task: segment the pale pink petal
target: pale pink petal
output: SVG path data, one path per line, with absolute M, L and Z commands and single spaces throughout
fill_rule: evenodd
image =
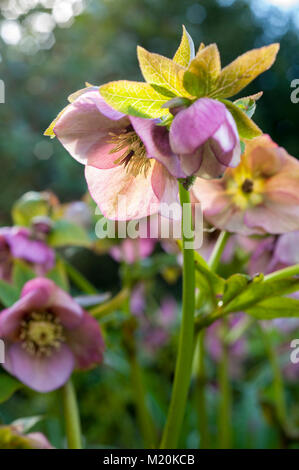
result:
M 108 219 L 119 220 L 126 220 L 142 218 L 158 212 L 159 208 L 159 200 L 152 188 L 151 179 L 154 166 L 157 162 L 152 159 L 150 168 L 146 176 L 142 173 L 135 177 L 127 171 L 122 165 L 108 170 L 101 170 L 88 165 L 85 167 L 85 175 L 89 190 L 92 197 L 98 205 L 101 211 Z
M 104 114 L 99 110 L 107 106 L 97 90 L 93 90 L 81 94 L 78 98 L 69 105 L 65 109 L 58 118 L 53 130 L 55 134 L 62 144 L 75 159 L 81 163 L 87 164 L 90 157 L 94 165 L 96 159 L 102 160 L 104 152 L 107 152 L 107 138 L 109 132 L 118 131 L 125 128 L 129 125 L 129 121 L 126 116 L 120 119 L 114 120 Z M 107 161 L 102 164 L 107 167 Z
M 20 343 L 12 343 L 6 350 L 6 360 L 3 366 L 6 370 L 26 385 L 34 390 L 44 393 L 49 392 L 58 388 L 65 384 L 69 378 L 75 366 L 75 359 L 69 347 L 64 344 L 49 357 L 45 356 L 41 357 L 33 356 L 26 352 L 22 347 Z

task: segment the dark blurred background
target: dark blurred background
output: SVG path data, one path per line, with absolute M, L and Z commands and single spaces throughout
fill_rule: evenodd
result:
M 290 99 L 292 79 L 299 78 L 298 36 L 299 32 L 299 2 L 295 0 L 211 0 L 205 1 L 141 0 L 0 0 L 0 78 L 4 81 L 6 90 L 6 103 L 0 105 L 0 149 L 1 161 L 0 184 L 0 224 L 9 222 L 9 213 L 13 201 L 27 191 L 51 189 L 65 202 L 80 197 L 86 190 L 81 166 L 71 158 L 58 142 L 43 136 L 43 131 L 66 103 L 67 96 L 72 92 L 83 87 L 85 82 L 97 84 L 116 79 L 141 79 L 136 56 L 136 45 L 140 44 L 149 50 L 170 56 L 174 53 L 181 37 L 181 25 L 185 24 L 197 47 L 202 40 L 206 43 L 218 42 L 224 66 L 246 50 L 277 41 L 281 42 L 281 49 L 275 66 L 259 78 L 246 90 L 246 94 L 264 89 L 264 95 L 258 107 L 255 119 L 260 126 L 293 155 L 298 156 L 298 105 L 293 104 Z

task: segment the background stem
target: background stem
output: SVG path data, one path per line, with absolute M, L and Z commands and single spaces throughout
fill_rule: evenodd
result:
M 209 265 L 212 271 L 216 272 L 223 252 L 230 235 L 228 232 L 222 231 L 219 236 L 213 250 L 209 260 Z
M 219 394 L 220 395 L 219 402 L 219 448 L 224 449 L 228 449 L 232 447 L 232 394 L 229 373 L 229 348 L 225 340 L 227 329 L 228 331 L 227 319 L 222 320 L 223 325 L 222 338 L 222 354 L 220 362 L 218 366 L 218 372 Z
M 62 398 L 63 402 L 64 414 L 65 425 L 68 447 L 70 449 L 82 449 L 81 434 L 81 428 L 79 412 L 76 396 L 75 390 L 73 385 L 71 379 L 62 387 Z
M 167 419 L 162 439 L 161 448 L 176 448 L 178 441 L 184 416 L 191 374 L 193 355 L 194 333 L 195 288 L 195 278 L 194 253 L 193 249 L 186 249 L 184 241 L 190 241 L 185 236 L 185 229 L 186 221 L 192 222 L 192 217 L 190 201 L 190 195 L 183 185 L 179 184 L 180 201 L 183 209 L 182 214 L 182 229 L 183 251 L 183 291 L 182 314 L 182 320 L 179 340 L 178 351 L 173 388 Z
M 198 418 L 198 426 L 200 437 L 200 449 L 208 449 L 210 446 L 210 439 L 209 432 L 207 411 L 206 400 L 206 381 L 205 358 L 205 331 L 201 331 L 198 335 L 197 355 L 198 355 L 197 359 L 196 392 L 196 403 Z

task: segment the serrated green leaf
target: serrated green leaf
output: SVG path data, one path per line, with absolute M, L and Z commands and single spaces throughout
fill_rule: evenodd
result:
M 232 300 L 247 288 L 249 283 L 251 279 L 249 276 L 242 274 L 235 274 L 226 280 L 224 290 L 222 301 L 226 304 Z
M 70 288 L 68 280 L 68 278 L 64 264 L 62 260 L 58 259 L 54 268 L 48 272 L 46 277 L 54 282 L 65 291 L 69 292 Z
M 237 106 L 250 118 L 254 115 L 256 108 L 256 101 L 260 99 L 263 94 L 263 92 L 261 92 L 257 93 L 257 94 L 246 97 L 241 98 L 233 102 Z
M 264 300 L 258 303 L 252 307 L 245 310 L 248 314 L 260 320 L 269 320 L 277 318 L 288 317 L 299 317 L 299 299 L 280 297 L 272 297 L 272 298 Z
M 162 105 L 168 101 L 169 101 L 169 96 L 163 95 L 157 91 L 148 83 L 121 80 L 121 81 L 110 82 L 100 87 L 100 93 L 105 100 L 110 106 L 119 111 L 129 115 L 146 118 L 158 118 L 168 114 L 168 109 L 162 109 Z
M 196 96 L 208 96 L 214 90 L 216 81 L 220 75 L 221 69 L 221 62 L 218 48 L 216 44 L 212 44 L 199 50 L 195 57 L 191 62 L 188 68 L 188 71 L 185 75 L 184 85 L 186 86 L 187 81 L 192 79 L 193 81 L 192 85 L 194 89 L 187 89 L 192 94 L 196 91 L 201 94 L 196 94 Z M 194 77 L 195 77 L 198 83 L 196 84 Z M 191 82 L 187 85 L 190 86 Z
M 164 87 L 176 96 L 183 97 L 190 97 L 190 94 L 185 89 L 183 85 L 183 80 L 185 68 L 179 65 L 172 60 L 161 55 L 149 52 L 138 45 L 137 52 L 140 68 L 145 79 L 148 83 Z
M 89 237 L 87 232 L 82 227 L 63 219 L 61 219 L 56 221 L 48 237 L 48 242 L 51 246 L 56 247 L 67 246 L 65 245 L 74 246 L 88 247 L 91 245 L 91 241 Z
M 239 135 L 241 139 L 251 139 L 258 136 L 262 134 L 261 129 L 252 121 L 248 115 L 244 112 L 236 105 L 230 101 L 226 100 L 220 100 L 227 108 L 231 113 L 236 123 Z
M 279 44 L 271 44 L 271 45 L 249 51 L 239 57 L 223 69 L 217 81 L 217 85 L 212 97 L 219 98 L 228 98 L 236 94 L 244 88 L 259 75 L 269 69 L 273 64 L 279 50 Z
M 23 386 L 23 384 L 11 376 L 4 372 L 0 372 L 0 403 L 4 403 L 6 401 L 19 389 Z
M 289 294 L 295 292 L 299 289 L 299 279 L 292 278 L 290 279 L 284 279 L 271 281 L 257 282 L 253 282 L 249 284 L 247 288 L 240 294 L 225 305 L 224 304 L 223 311 L 224 313 L 228 313 L 246 310 L 252 307 L 256 304 L 264 300 L 281 295 L 281 296 Z
M 14 286 L 0 279 L 0 300 L 5 307 L 9 307 L 12 305 L 19 299 L 20 293 L 19 289 L 18 289 Z
M 192 59 L 193 59 L 195 54 L 194 45 L 193 41 L 191 37 L 184 26 L 183 27 L 183 31 L 181 41 L 179 46 L 173 58 L 173 61 L 179 65 L 184 66 L 182 67 L 187 67 Z
M 18 259 L 14 259 L 13 274 L 13 282 L 19 291 L 22 289 L 25 283 L 36 277 L 36 273 L 24 262 Z

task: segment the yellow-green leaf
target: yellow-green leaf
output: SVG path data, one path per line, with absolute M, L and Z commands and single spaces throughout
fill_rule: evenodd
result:
M 206 83 L 207 91 L 211 88 L 211 86 L 216 80 L 219 76 L 221 71 L 221 65 L 220 56 L 218 48 L 216 44 L 212 44 L 199 50 L 195 58 L 191 62 L 188 69 L 191 73 L 195 74 L 198 78 Z
M 193 41 L 191 37 L 184 26 L 183 27 L 183 31 L 181 41 L 179 46 L 173 58 L 173 61 L 177 64 L 184 67 L 187 67 L 192 59 L 193 59 L 195 54 L 194 49 L 194 45 Z
M 138 45 L 137 51 L 140 68 L 145 79 L 148 83 L 164 87 L 172 92 L 175 96 L 190 97 L 190 94 L 184 89 L 183 82 L 184 73 L 186 69 L 172 60 L 161 55 L 149 52 Z
M 150 118 L 158 118 L 168 114 L 168 110 L 160 107 L 169 100 L 169 96 L 164 96 L 147 83 L 122 80 L 120 81 L 110 82 L 100 87 L 100 94 L 111 107 L 123 113 L 139 117 Z
M 244 88 L 259 75 L 269 69 L 273 65 L 280 47 L 276 42 L 275 44 L 252 50 L 242 55 L 223 69 L 217 82 L 217 88 L 213 93 L 213 97 L 222 98 L 227 98 L 236 94 Z
M 261 129 L 251 120 L 249 116 L 245 113 L 236 105 L 230 101 L 226 100 L 219 100 L 224 103 L 227 108 L 231 113 L 236 123 L 239 135 L 241 139 L 251 139 L 258 136 L 262 134 Z
M 54 128 L 58 120 L 64 112 L 65 112 L 69 105 L 62 109 L 62 110 L 57 116 L 51 123 L 47 129 L 45 130 L 44 135 L 49 137 L 51 138 L 55 138 L 56 136 L 54 132 Z

